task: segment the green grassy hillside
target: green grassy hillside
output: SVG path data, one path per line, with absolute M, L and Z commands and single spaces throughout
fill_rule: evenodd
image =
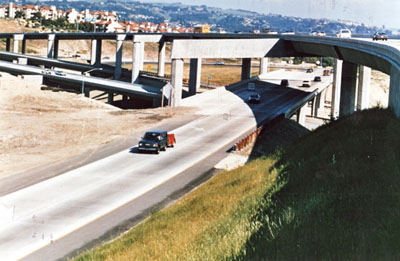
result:
M 399 258 L 400 230 L 400 137 L 400 120 L 395 118 L 389 110 L 374 109 L 353 115 L 320 128 L 270 156 L 263 156 L 238 169 L 219 174 L 172 206 L 156 213 L 121 237 L 90 252 L 83 253 L 77 260 L 264 260 L 378 260 Z M 269 149 L 263 149 L 272 137 L 265 134 L 253 152 L 259 153 Z

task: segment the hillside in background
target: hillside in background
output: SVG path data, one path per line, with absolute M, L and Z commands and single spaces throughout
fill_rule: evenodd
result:
M 268 29 L 280 32 L 290 31 L 294 31 L 298 33 L 309 33 L 312 31 L 323 31 L 329 34 L 336 34 L 341 28 L 350 28 L 354 34 L 361 34 L 370 35 L 378 31 L 384 31 L 384 29 L 374 26 L 370 26 L 358 23 L 338 21 L 323 19 L 316 19 L 284 16 L 275 14 L 263 14 L 255 12 L 243 10 L 230 10 L 228 5 L 226 9 L 210 7 L 204 5 L 194 6 L 185 5 L 180 3 L 166 4 L 168 3 L 143 3 L 136 1 L 119 1 L 111 0 L 102 2 L 98 1 L 38 1 L 24 0 L 17 3 L 20 5 L 29 4 L 49 5 L 48 6 L 54 5 L 59 9 L 67 10 L 73 8 L 79 11 L 87 9 L 94 11 L 116 11 L 120 21 L 129 20 L 133 20 L 139 22 L 147 21 L 157 23 L 167 22 L 172 25 L 187 27 L 192 27 L 198 24 L 211 24 L 212 30 L 223 29 L 228 32 L 245 32 Z M 1 0 L 0 4 L 6 4 L 10 1 Z M 385 30 L 388 34 L 392 33 L 388 30 Z

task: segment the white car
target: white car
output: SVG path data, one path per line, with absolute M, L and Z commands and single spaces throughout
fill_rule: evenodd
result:
M 338 38 L 350 38 L 352 37 L 351 32 L 349 29 L 341 29 L 337 35 Z

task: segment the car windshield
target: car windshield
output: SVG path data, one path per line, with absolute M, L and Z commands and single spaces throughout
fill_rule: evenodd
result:
M 146 134 L 145 132 L 144 139 L 151 140 L 157 140 L 159 135 L 160 135 L 159 133 L 149 132 L 147 132 Z
M 342 30 L 342 33 L 350 33 L 349 30 Z

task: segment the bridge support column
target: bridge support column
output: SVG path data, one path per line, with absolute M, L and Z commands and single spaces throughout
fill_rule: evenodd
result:
M 141 50 L 140 51 L 140 70 L 143 71 L 144 67 L 144 63 L 145 47 L 145 42 L 141 42 L 140 45 Z
M 141 56 L 140 51 L 141 53 L 141 46 L 140 42 L 133 42 L 133 47 L 132 66 L 132 70 L 131 83 L 137 83 L 139 78 L 140 66 L 141 61 L 140 60 Z
M 112 105 L 114 102 L 114 93 L 110 92 L 108 94 L 108 104 Z
M 241 81 L 246 80 L 251 78 L 251 58 L 242 58 L 242 64 Z
M 400 69 L 392 65 L 390 73 L 390 79 L 389 96 L 389 100 L 388 107 L 393 110 L 396 116 L 400 118 Z
M 332 86 L 331 107 L 331 117 L 335 119 L 339 117 L 339 110 L 341 91 L 341 81 L 342 73 L 343 61 L 341 60 L 336 59 L 335 61 L 334 68 L 333 82 Z
M 56 38 L 54 42 L 53 51 L 53 57 L 54 59 L 58 59 L 59 53 L 59 39 Z
M 190 59 L 190 67 L 189 86 L 189 96 L 195 95 L 200 87 L 201 81 L 201 73 L 202 59 L 200 58 L 196 58 L 198 59 Z
M 24 35 L 22 34 L 14 34 L 13 37 L 13 51 L 14 53 L 18 53 L 19 51 L 19 41 L 23 40 L 24 39 Z
M 96 57 L 97 51 L 96 49 L 97 45 L 97 41 L 96 39 L 92 39 L 91 42 L 91 50 L 90 63 L 91 65 L 95 65 L 96 61 Z
M 21 53 L 24 54 L 26 53 L 26 41 L 25 37 L 22 41 Z
M 84 93 L 85 97 L 90 98 L 90 88 L 86 87 L 84 89 Z
M 342 78 L 339 113 L 339 117 L 352 114 L 355 108 L 356 87 L 357 75 L 357 64 L 352 63 L 344 61 L 343 63 Z
M 116 37 L 117 44 L 116 45 L 116 59 L 115 64 L 114 79 L 116 80 L 120 79 L 121 74 L 122 70 L 122 58 L 123 42 L 126 37 L 126 35 L 124 34 L 117 34 Z
M 6 38 L 6 51 L 9 52 L 10 52 L 11 44 L 11 39 L 10 38 Z
M 361 110 L 368 109 L 369 107 L 369 102 L 370 86 L 371 72 L 371 68 L 364 66 L 360 65 L 359 68 L 358 88 L 357 95 L 357 110 Z
M 165 71 L 165 55 L 166 43 L 163 41 L 159 43 L 158 50 L 158 76 L 163 77 L 164 77 Z
M 306 103 L 303 107 L 299 108 L 297 112 L 297 123 L 303 126 L 305 125 L 305 119 L 306 117 L 305 112 L 308 105 L 308 103 Z
M 260 58 L 260 63 L 259 74 L 262 75 L 267 73 L 268 72 L 268 68 L 269 58 L 267 57 L 264 57 Z
M 47 50 L 47 58 L 53 58 L 53 49 L 55 36 L 54 34 L 50 34 L 48 35 Z
M 183 73 L 184 63 L 183 59 L 173 59 L 172 61 L 171 76 L 171 84 L 173 89 L 172 92 L 172 102 L 170 102 L 170 103 L 172 107 L 178 107 L 182 98 L 182 87 Z
M 95 58 L 94 66 L 96 67 L 100 67 L 101 65 L 102 48 L 102 41 L 101 39 L 98 39 L 94 40 L 96 44 L 95 52 L 95 56 L 94 60 Z
M 313 100 L 312 107 L 312 116 L 314 117 L 318 117 L 318 113 L 321 106 L 320 107 L 322 100 L 322 93 L 318 93 L 314 98 Z

